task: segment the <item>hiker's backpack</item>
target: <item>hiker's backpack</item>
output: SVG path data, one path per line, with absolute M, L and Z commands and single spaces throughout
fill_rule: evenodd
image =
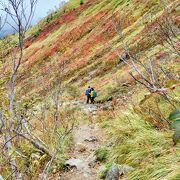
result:
M 87 89 L 85 93 L 87 95 L 89 95 L 91 91 L 90 89 Z
M 93 93 L 94 98 L 97 97 L 97 93 L 95 89 L 94 91 L 94 95 Z

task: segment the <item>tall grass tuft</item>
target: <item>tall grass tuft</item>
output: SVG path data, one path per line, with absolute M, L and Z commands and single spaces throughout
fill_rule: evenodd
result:
M 180 166 L 179 158 L 180 156 L 179 145 L 175 148 L 173 147 L 172 138 L 172 131 L 168 130 L 159 130 L 155 128 L 149 123 L 145 121 L 131 110 L 127 110 L 124 112 L 119 112 L 114 119 L 110 121 L 110 126 L 107 126 L 109 131 L 110 137 L 115 137 L 116 140 L 112 149 L 110 152 L 110 157 L 109 161 L 114 162 L 118 164 L 126 164 L 133 167 L 135 170 L 128 174 L 128 178 L 132 180 L 133 179 L 168 179 L 169 175 L 172 174 L 171 179 L 173 176 L 178 177 L 178 170 Z

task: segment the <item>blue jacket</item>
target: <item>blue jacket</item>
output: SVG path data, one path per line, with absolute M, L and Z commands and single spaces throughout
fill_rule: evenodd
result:
M 90 95 L 91 90 L 92 89 L 88 88 L 85 93 L 86 96 Z

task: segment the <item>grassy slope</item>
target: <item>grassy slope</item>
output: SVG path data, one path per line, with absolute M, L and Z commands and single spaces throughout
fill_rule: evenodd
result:
M 66 6 L 64 14 L 64 9 L 59 11 L 60 16 L 47 24 L 43 21 L 28 33 L 34 35 L 38 36 L 34 38 L 30 37 L 26 42 L 25 58 L 21 68 L 18 80 L 19 93 L 25 97 L 37 95 L 41 97 L 44 95 L 49 95 L 57 85 L 59 73 L 59 66 L 64 59 L 69 62 L 65 70 L 64 83 L 79 89 L 82 94 L 79 98 L 82 98 L 85 87 L 90 84 L 96 87 L 99 95 L 98 101 L 106 101 L 113 95 L 119 102 L 114 116 L 101 117 L 105 127 L 111 136 L 116 136 L 117 140 L 116 144 L 113 148 L 109 160 L 121 164 L 129 164 L 136 169 L 128 175 L 128 179 L 174 179 L 179 179 L 178 171 L 179 163 L 178 159 L 179 153 L 179 146 L 172 150 L 172 142 L 171 138 L 172 132 L 168 131 L 160 131 L 149 125 L 140 117 L 133 113 L 133 109 L 123 111 L 122 98 L 127 97 L 125 105 L 132 103 L 129 99 L 133 98 L 133 104 L 138 104 L 146 90 L 139 91 L 139 87 L 135 85 L 133 81 L 128 75 L 129 68 L 119 63 L 115 53 L 108 46 L 109 41 L 118 49 L 120 53 L 123 53 L 119 47 L 120 45 L 117 34 L 114 29 L 112 21 L 112 13 L 115 12 L 115 18 L 119 19 L 118 14 L 125 15 L 125 20 L 123 24 L 126 41 L 131 47 L 135 49 L 135 42 L 141 43 L 142 59 L 144 54 L 152 55 L 156 53 L 157 61 L 160 54 L 164 51 L 163 47 L 148 39 L 140 39 L 146 32 L 146 26 L 140 22 L 150 12 L 154 14 L 154 19 L 162 15 L 162 7 L 157 0 L 92 0 L 88 1 L 83 5 L 79 7 L 79 0 L 72 0 Z M 178 72 L 174 55 L 168 58 L 175 64 L 171 67 L 174 72 Z M 122 83 L 130 83 L 131 87 L 121 87 Z M 147 20 L 147 23 L 151 29 L 151 23 Z M 67 98 L 71 97 L 66 92 Z M 175 3 L 179 1 L 177 1 L 170 1 Z
M 140 40 L 139 36 L 143 36 L 146 30 L 144 24 L 138 22 L 150 12 L 153 12 L 154 16 L 161 15 L 161 8 L 156 1 L 145 1 L 141 2 L 133 0 L 132 2 L 126 1 L 98 1 L 92 0 L 77 8 L 64 14 L 59 18 L 44 26 L 38 36 L 33 43 L 27 42 L 27 46 L 25 56 L 25 61 L 23 64 L 23 69 L 28 69 L 28 71 L 23 71 L 20 80 L 21 94 L 34 92 L 45 93 L 45 94 L 56 86 L 56 80 L 58 76 L 58 65 L 64 60 L 69 60 L 70 62 L 66 70 L 65 78 L 66 83 L 73 83 L 77 86 L 84 88 L 88 83 L 94 85 L 98 84 L 97 89 L 100 90 L 107 85 L 110 81 L 115 83 L 116 76 L 119 78 L 122 72 L 124 75 L 124 70 L 118 67 L 118 61 L 114 52 L 108 47 L 108 42 L 111 42 L 115 47 L 119 47 L 118 36 L 114 29 L 112 21 L 112 11 L 116 14 L 125 14 L 121 12 L 126 12 L 125 19 L 123 24 L 125 27 L 124 31 L 127 35 L 126 41 L 133 47 L 135 42 Z M 142 43 L 144 53 L 158 53 L 161 48 L 159 47 L 155 49 L 151 48 L 156 46 L 145 39 Z M 43 82 L 41 87 L 33 86 L 38 82 Z M 29 79 L 30 74 L 34 76 L 33 81 Z

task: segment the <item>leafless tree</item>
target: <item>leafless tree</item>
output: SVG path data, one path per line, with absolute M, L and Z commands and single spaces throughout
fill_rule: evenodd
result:
M 46 165 L 41 176 L 41 180 L 46 180 L 49 172 L 49 170 L 53 162 L 56 158 L 60 149 L 61 149 L 66 138 L 72 131 L 74 127 L 74 122 L 70 123 L 69 123 L 64 127 L 63 120 L 61 119 L 60 114 L 60 106 L 61 108 L 63 104 L 62 95 L 65 89 L 64 85 L 63 84 L 63 80 L 64 74 L 66 67 L 69 62 L 69 60 L 64 60 L 57 66 L 58 78 L 57 76 L 56 83 L 57 85 L 53 94 L 52 97 L 54 109 L 53 116 L 53 123 L 52 134 L 56 136 L 57 132 L 58 125 L 60 122 L 60 126 L 65 128 L 63 133 L 58 135 L 58 139 L 57 140 L 58 142 L 55 148 L 53 155 L 52 155 L 50 160 Z M 56 56 L 59 56 L 57 53 Z
M 53 155 L 52 155 L 50 160 L 46 165 L 41 176 L 41 180 L 46 180 L 49 172 L 49 170 L 53 162 L 56 158 L 56 155 L 57 157 L 59 151 L 62 147 L 67 136 L 71 133 L 74 128 L 74 123 L 73 123 L 69 126 L 71 127 L 67 126 L 65 129 L 65 130 L 62 135 L 61 134 L 59 140 L 58 138 L 59 143 L 58 143 L 57 147 L 56 147 L 54 152 Z
M 167 50 L 168 48 L 170 52 L 175 54 L 179 56 L 180 56 L 180 37 L 179 39 L 180 33 L 180 29 L 173 19 L 171 11 L 172 11 L 172 7 L 170 8 L 166 0 L 161 0 L 161 4 L 163 5 L 164 13 L 164 17 L 161 22 L 157 21 L 156 23 L 157 25 L 157 31 L 158 31 L 161 43 Z
M 109 45 L 118 56 L 120 61 L 121 61 L 129 67 L 132 71 L 137 73 L 140 77 L 139 79 L 134 76 L 132 72 L 130 74 L 135 80 L 147 88 L 150 92 L 154 92 L 160 89 L 160 85 L 157 79 L 156 75 L 153 70 L 153 63 L 151 58 L 148 58 L 148 59 L 145 63 L 140 60 L 139 58 L 139 54 L 137 53 L 133 53 L 125 41 L 125 36 L 123 32 L 122 25 L 121 25 L 125 19 L 121 18 L 120 22 L 117 23 L 117 22 L 113 17 L 112 22 L 114 27 L 119 37 L 123 51 L 123 54 L 119 53 L 119 51 L 115 49 L 113 45 L 109 43 Z
M 0 32 L 2 30 L 7 20 L 7 13 L 5 13 L 5 16 L 1 15 L 0 16 Z
M 18 170 L 17 167 L 16 161 L 12 154 L 13 149 L 12 138 L 17 135 L 13 135 L 15 131 L 16 127 L 15 123 L 19 124 L 23 124 L 21 119 L 17 119 L 18 122 L 16 122 L 15 117 L 14 107 L 15 97 L 15 83 L 17 75 L 18 70 L 21 64 L 23 56 L 23 47 L 24 43 L 25 35 L 31 23 L 34 13 L 37 1 L 38 0 L 31 0 L 24 2 L 26 1 L 20 0 L 8 0 L 7 2 L 1 1 L 0 0 L 1 10 L 2 11 L 7 14 L 6 24 L 10 26 L 17 33 L 18 37 L 18 45 L 15 47 L 11 49 L 12 53 L 11 57 L 12 65 L 11 73 L 9 83 L 9 118 L 3 118 L 3 116 L 1 116 L 1 121 L 4 126 L 4 137 L 5 145 L 7 149 L 9 160 L 9 162 L 11 166 L 12 172 L 12 176 L 16 179 L 22 179 L 21 175 Z

